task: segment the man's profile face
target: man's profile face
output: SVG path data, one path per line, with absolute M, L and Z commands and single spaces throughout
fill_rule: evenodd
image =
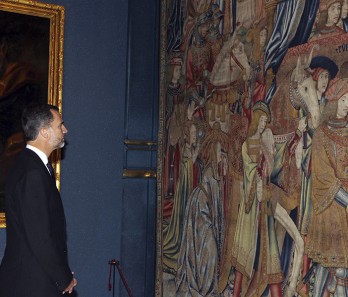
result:
M 265 128 L 267 124 L 268 119 L 266 115 L 262 115 L 259 120 L 258 129 L 258 131 L 261 135 L 265 129 Z
M 338 101 L 337 114 L 337 118 L 341 118 L 342 119 L 347 117 L 348 111 L 348 93 L 344 94 Z
M 332 25 L 330 26 L 337 24 L 338 21 L 341 13 L 341 3 L 338 1 L 329 6 L 327 13 L 328 11 L 327 25 Z
M 329 77 L 329 72 L 326 70 L 322 71 L 318 77 L 318 81 L 317 86 L 318 91 L 322 94 L 326 91 L 329 81 L 330 75 Z
M 198 31 L 202 38 L 205 38 L 207 35 L 210 28 L 210 24 L 211 23 L 208 22 L 204 23 L 200 25 L 199 24 Z
M 49 142 L 53 149 L 56 149 L 64 147 L 65 143 L 64 136 L 68 131 L 65 126 L 61 116 L 58 111 L 54 110 L 50 110 L 54 118 L 53 122 L 50 125 L 49 129 L 50 133 L 50 137 Z
M 341 12 L 341 18 L 344 19 L 347 17 L 348 13 L 348 1 L 346 0 L 345 0 L 342 5 Z

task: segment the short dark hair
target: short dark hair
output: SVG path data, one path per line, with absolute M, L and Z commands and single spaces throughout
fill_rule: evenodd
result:
M 50 126 L 54 119 L 53 115 L 50 110 L 54 110 L 59 111 L 58 107 L 49 104 L 45 104 L 39 103 L 41 104 L 31 104 L 27 106 L 24 110 L 22 114 L 22 126 L 24 134 L 26 141 L 31 141 L 36 139 L 41 128 Z

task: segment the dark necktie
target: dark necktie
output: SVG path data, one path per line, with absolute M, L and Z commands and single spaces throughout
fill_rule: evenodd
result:
M 46 165 L 52 178 L 55 179 L 55 175 L 54 170 L 51 163 L 49 161 Z

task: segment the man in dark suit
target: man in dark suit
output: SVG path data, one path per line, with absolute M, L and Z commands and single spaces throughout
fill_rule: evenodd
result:
M 5 253 L 0 268 L 0 297 L 55 297 L 67 293 L 71 294 L 77 283 L 68 265 L 66 239 L 66 227 L 64 211 L 59 192 L 56 187 L 54 173 L 48 159 L 53 150 L 64 147 L 64 136 L 67 132 L 57 107 L 46 104 L 28 106 L 23 112 L 22 121 L 23 129 L 27 142 L 27 146 L 16 160 L 8 175 L 5 194 L 6 204 L 7 239 Z

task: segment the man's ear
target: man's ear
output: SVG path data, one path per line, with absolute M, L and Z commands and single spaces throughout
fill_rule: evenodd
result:
M 39 133 L 43 138 L 48 139 L 49 137 L 49 132 L 47 128 L 41 128 L 39 132 Z

